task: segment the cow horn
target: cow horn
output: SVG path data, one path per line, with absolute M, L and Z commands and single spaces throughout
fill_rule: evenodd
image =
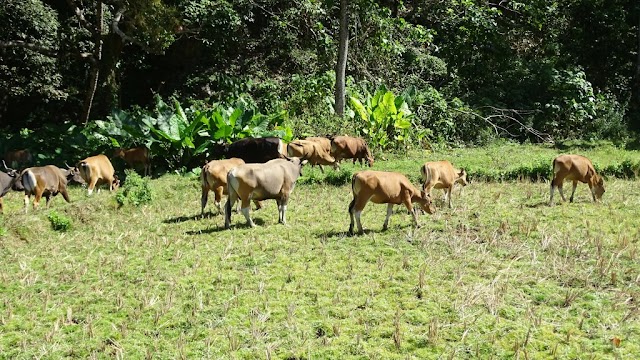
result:
M 72 169 L 72 167 L 67 164 L 65 160 L 65 165 L 67 168 L 68 169 Z
M 5 161 L 6 160 L 2 160 L 3 165 L 5 170 L 9 170 L 9 169 L 6 164 Z

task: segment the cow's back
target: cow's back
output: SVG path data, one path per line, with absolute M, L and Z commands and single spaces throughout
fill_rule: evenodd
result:
M 80 173 L 84 180 L 88 183 L 90 183 L 92 177 L 96 177 L 99 179 L 104 179 L 107 181 L 111 181 L 115 173 L 115 171 L 111 162 L 104 154 L 100 154 L 93 156 L 89 157 L 79 162 Z
M 568 154 L 557 156 L 553 161 L 553 167 L 554 177 L 561 177 L 568 180 L 577 180 L 586 181 L 590 175 L 591 176 L 595 174 L 595 170 L 590 159 L 580 155 Z
M 226 185 L 227 181 L 227 173 L 233 168 L 246 163 L 243 160 L 238 158 L 232 158 L 230 159 L 214 160 L 210 162 L 203 166 L 202 175 L 203 181 L 207 181 L 209 185 L 214 186 L 217 184 Z
M 426 162 L 422 168 L 422 177 L 425 182 L 437 188 L 447 187 L 453 184 L 455 180 L 456 176 L 456 172 L 452 164 L 448 161 L 444 160 L 442 161 Z
M 304 139 L 310 141 L 312 141 L 318 143 L 322 149 L 328 153 L 332 152 L 331 151 L 331 141 L 329 138 L 323 137 L 308 137 Z
M 227 149 L 227 158 L 239 158 L 245 161 L 245 163 L 264 163 L 273 159 L 280 158 L 285 152 L 284 144 L 281 139 L 273 137 L 268 138 L 247 138 L 239 140 L 229 145 Z
M 46 191 L 56 193 L 66 188 L 67 180 L 62 171 L 57 166 L 49 165 L 41 167 L 34 167 L 23 170 L 20 177 L 23 186 L 26 192 L 33 192 L 36 185 L 40 186 Z

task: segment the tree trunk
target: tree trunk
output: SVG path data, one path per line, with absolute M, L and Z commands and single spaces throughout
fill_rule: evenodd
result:
M 336 77 L 335 100 L 335 113 L 341 117 L 344 115 L 345 101 L 345 82 L 348 47 L 348 39 L 349 35 L 348 30 L 348 0 L 340 0 L 340 25 L 339 38 L 338 59 L 336 67 Z
M 94 51 L 91 63 L 91 73 L 88 85 L 88 89 L 83 107 L 82 122 L 85 126 L 88 123 L 94 98 L 98 83 L 102 53 L 102 41 L 103 19 L 103 4 L 102 0 L 98 0 L 96 6 L 96 23 L 94 29 Z

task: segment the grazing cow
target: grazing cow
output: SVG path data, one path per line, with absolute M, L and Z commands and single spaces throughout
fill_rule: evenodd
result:
M 241 165 L 230 170 L 227 175 L 228 193 L 225 216 L 225 228 L 230 228 L 231 210 L 237 200 L 241 200 L 241 210 L 250 226 L 256 227 L 249 215 L 250 205 L 250 200 L 258 200 L 275 199 L 277 203 L 279 212 L 279 222 L 285 225 L 287 204 L 297 179 L 301 174 L 302 167 L 307 161 L 296 157 L 288 159 L 275 159 L 263 164 L 249 164 Z
M 51 197 L 55 196 L 59 193 L 61 193 L 66 202 L 70 202 L 66 187 L 67 183 L 67 178 L 64 170 L 52 165 L 48 165 L 43 167 L 34 167 L 23 170 L 20 176 L 21 183 L 24 188 L 25 196 L 24 200 L 25 206 L 25 214 L 28 210 L 29 201 L 31 195 L 35 195 L 33 206 L 34 210 L 37 209 L 40 200 L 43 195 L 46 199 L 46 204 L 48 208 Z
M 204 215 L 204 210 L 207 204 L 209 191 L 214 191 L 215 197 L 215 204 L 219 212 L 222 212 L 221 201 L 222 195 L 228 194 L 227 187 L 227 173 L 234 167 L 245 164 L 245 163 L 242 159 L 234 158 L 229 159 L 217 160 L 211 161 L 202 167 L 201 176 L 201 183 L 202 189 L 201 204 L 202 208 L 200 213 Z M 261 204 L 257 201 L 255 201 L 256 207 L 260 210 Z
M 0 172 L 0 213 L 3 213 L 3 198 L 13 187 L 19 177 L 19 172 L 16 170 L 7 167 L 5 162 L 3 162 L 4 167 L 7 172 Z
M 335 169 L 337 166 L 335 159 L 316 142 L 307 140 L 295 140 L 287 145 L 287 152 L 289 157 L 297 157 L 305 159 L 313 166 L 318 165 L 323 173 L 324 171 L 321 165 L 332 165 Z
M 574 196 L 578 181 L 588 184 L 591 191 L 592 197 L 594 202 L 601 199 L 605 191 L 603 178 L 597 174 L 592 163 L 588 158 L 578 155 L 560 155 L 553 160 L 553 171 L 554 175 L 551 182 L 550 195 L 550 200 L 549 204 L 553 205 L 554 188 L 557 187 L 561 196 L 563 201 L 566 201 L 563 191 L 563 182 L 566 180 L 573 180 L 573 187 L 570 199 L 570 203 L 574 201 Z
M 448 201 L 448 207 L 451 208 L 451 196 L 454 185 L 458 183 L 465 187 L 468 184 L 467 179 L 467 174 L 464 169 L 456 170 L 449 161 L 443 160 L 445 161 L 427 162 L 421 167 L 421 172 L 423 183 L 423 188 L 430 196 L 432 188 L 439 189 L 443 189 L 445 193 L 445 201 Z
M 364 139 L 346 136 L 337 136 L 332 139 L 331 146 L 331 154 L 337 162 L 341 161 L 342 159 L 349 158 L 353 159 L 354 165 L 357 159 L 362 164 L 363 164 L 363 160 L 367 160 L 369 167 L 373 167 L 374 159 Z
M 318 143 L 321 147 L 323 149 L 328 153 L 331 153 L 331 139 L 327 137 L 308 137 L 304 139 L 310 141 L 312 141 Z
M 4 156 L 4 160 L 12 167 L 16 167 L 28 165 L 32 163 L 32 156 L 28 149 L 21 149 L 23 150 L 7 151 Z
M 352 190 L 354 198 L 349 206 L 350 220 L 349 234 L 353 234 L 354 218 L 356 219 L 359 233 L 363 233 L 360 217 L 363 209 L 369 201 L 378 204 L 388 204 L 387 209 L 387 215 L 383 225 L 383 231 L 388 228 L 389 219 L 392 213 L 394 204 L 404 204 L 405 206 L 413 216 L 414 225 L 418 227 L 418 214 L 413 207 L 412 203 L 418 203 L 425 212 L 432 214 L 436 211 L 431 202 L 430 196 L 424 191 L 417 190 L 405 175 L 395 172 L 373 171 L 368 170 L 357 172 L 352 179 Z
M 228 145 L 226 149 L 226 158 L 239 158 L 245 161 L 245 163 L 264 163 L 271 160 L 284 157 L 286 148 L 282 140 L 276 137 L 269 137 L 265 138 L 245 138 Z
M 113 156 L 115 158 L 122 158 L 130 168 L 136 169 L 138 166 L 142 166 L 144 170 L 144 176 L 151 176 L 151 167 L 149 151 L 146 147 L 137 147 L 128 149 L 119 148 L 115 149 Z
M 110 191 L 116 190 L 119 185 L 119 181 L 115 173 L 114 169 L 109 159 L 104 155 L 100 154 L 95 156 L 89 157 L 79 162 L 76 167 L 75 171 L 78 171 L 80 175 L 88 185 L 88 195 L 91 195 L 95 187 L 104 184 L 108 184 Z

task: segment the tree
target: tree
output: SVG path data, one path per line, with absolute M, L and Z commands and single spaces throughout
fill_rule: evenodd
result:
M 342 117 L 344 113 L 345 103 L 345 83 L 347 59 L 349 35 L 348 28 L 348 0 L 340 0 L 340 28 L 339 35 L 338 58 L 336 66 L 336 76 L 335 99 L 335 112 L 338 116 Z

